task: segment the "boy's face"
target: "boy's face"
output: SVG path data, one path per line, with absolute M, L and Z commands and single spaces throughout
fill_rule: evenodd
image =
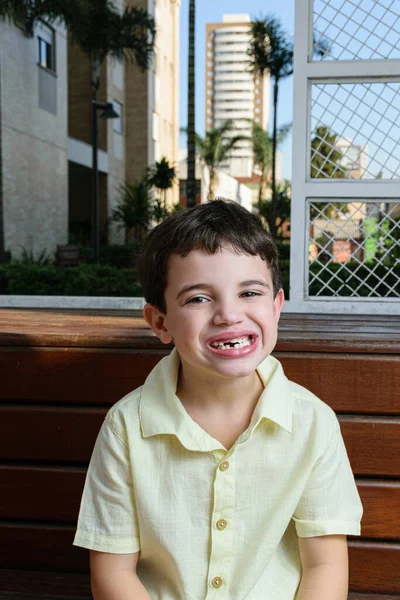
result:
M 217 382 L 227 378 L 245 377 L 254 373 L 257 367 L 272 351 L 276 343 L 278 322 L 283 303 L 283 290 L 274 297 L 271 275 L 266 262 L 259 257 L 236 253 L 228 245 L 212 255 L 203 250 L 193 250 L 185 257 L 174 255 L 169 260 L 168 281 L 165 296 L 167 311 L 166 316 L 150 305 L 145 305 L 144 316 L 163 343 L 169 343 L 173 340 L 180 356 L 185 375 Z

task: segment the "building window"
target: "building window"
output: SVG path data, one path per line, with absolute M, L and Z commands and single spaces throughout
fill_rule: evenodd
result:
M 54 30 L 45 24 L 46 23 L 39 22 L 37 26 L 37 62 L 41 67 L 56 72 L 55 49 L 55 39 Z
M 115 133 L 123 134 L 123 105 L 119 102 L 115 100 L 114 99 L 113 106 L 113 107 L 116 112 L 119 116 L 119 118 L 117 118 L 113 119 L 113 129 Z

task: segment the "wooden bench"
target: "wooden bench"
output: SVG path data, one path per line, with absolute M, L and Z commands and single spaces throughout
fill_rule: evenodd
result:
M 161 345 L 141 318 L 125 314 L 114 315 L 50 311 L 1 309 L 0 317 L 0 600 L 67 598 L 91 599 L 88 575 L 88 551 L 71 546 L 86 469 L 97 433 L 108 408 L 126 393 L 142 384 L 149 371 L 171 349 Z M 288 377 L 312 390 L 337 412 L 365 511 L 361 538 L 349 538 L 351 599 L 356 600 L 393 600 L 400 597 L 400 318 L 314 315 L 283 315 L 275 355 L 283 364 Z

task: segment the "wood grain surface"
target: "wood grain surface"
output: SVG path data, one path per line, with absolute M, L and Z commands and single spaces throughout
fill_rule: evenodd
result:
M 0 346 L 37 346 L 129 348 L 135 347 L 160 349 L 161 344 L 150 330 L 138 311 L 99 311 L 19 309 L 0 309 Z M 400 353 L 400 316 L 305 314 L 294 314 L 284 313 L 281 317 L 279 328 L 279 338 L 277 350 L 291 351 L 295 346 L 298 351 L 365 352 Z
M 165 349 L 153 350 L 104 349 L 84 348 L 55 348 L 7 347 L 1 349 L 0 374 L 0 401 L 45 402 L 75 404 L 104 404 L 110 406 L 127 393 L 143 384 L 150 371 L 169 350 Z M 347 355 L 312 353 L 308 354 L 279 352 L 274 354 L 282 363 L 288 378 L 309 389 L 339 413 L 365 414 L 370 413 L 400 415 L 400 355 L 367 355 L 351 354 Z
M 41 406 L 0 404 L 0 456 L 5 460 L 67 464 L 88 464 L 96 438 L 106 413 L 106 408 Z M 339 416 L 342 433 L 354 474 L 363 476 L 380 475 L 400 478 L 400 419 L 392 418 L 353 416 Z M 17 426 L 20 434 L 14 435 Z
M 89 600 L 88 573 L 88 551 L 71 546 L 86 469 L 98 431 L 109 407 L 126 394 L 142 384 L 152 368 L 171 348 L 160 343 L 140 317 L 131 313 L 22 310 L 0 309 L 0 600 L 45 600 L 58 597 L 68 600 Z M 285 315 L 281 318 L 279 338 L 275 354 L 281 361 L 288 377 L 311 390 L 338 413 L 341 428 L 364 508 L 361 538 L 350 538 L 350 600 L 400 600 L 400 317 L 309 315 Z
M 65 467 L 0 465 L 0 520 L 19 520 L 53 522 L 76 523 L 82 493 L 85 479 L 86 469 L 82 467 Z M 356 480 L 364 509 L 362 524 L 362 534 L 364 538 L 395 540 L 400 540 L 400 520 L 393 517 L 400 514 L 400 482 L 368 480 Z
M 349 541 L 349 562 L 350 566 L 349 575 L 350 591 L 371 592 L 385 594 L 400 594 L 400 544 L 381 542 Z
M 339 419 L 342 433 L 353 471 L 357 475 L 383 475 L 393 477 L 400 477 L 400 419 L 396 417 L 390 418 L 386 417 L 356 416 L 340 416 Z
M 55 570 L 66 571 L 70 570 L 77 573 L 83 573 L 88 571 L 89 563 L 87 550 L 73 546 L 74 527 L 69 526 L 53 525 L 0 523 L 0 538 L 3 542 L 0 548 L 0 563 L 3 568 L 29 570 L 36 569 L 39 563 L 41 570 Z M 350 585 L 352 591 L 387 594 L 400 593 L 400 548 L 398 544 L 378 542 L 349 541 Z

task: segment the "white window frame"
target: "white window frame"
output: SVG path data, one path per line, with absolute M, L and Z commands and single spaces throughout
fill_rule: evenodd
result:
M 124 105 L 120 102 L 114 98 L 113 103 L 113 107 L 115 111 L 119 114 L 119 118 L 113 119 L 113 129 L 114 133 L 116 133 L 122 136 L 124 132 Z
M 37 62 L 38 66 L 47 70 L 53 73 L 56 73 L 56 39 L 55 30 L 44 22 L 39 21 L 36 26 L 35 34 L 36 44 Z M 50 55 L 51 53 L 51 66 L 46 65 L 42 64 L 41 57 L 41 45 L 42 43 L 51 48 Z
M 312 198 L 365 199 L 400 199 L 400 180 L 331 180 L 310 178 L 311 100 L 311 88 L 313 83 L 383 82 L 400 82 L 400 59 L 380 60 L 312 60 L 313 42 L 313 16 L 314 0 L 296 0 L 295 9 L 294 93 L 293 132 L 292 140 L 293 148 L 291 223 L 290 300 L 286 302 L 285 312 L 311 313 L 380 314 L 400 314 L 400 300 L 393 298 L 343 298 L 335 297 L 324 299 L 307 298 L 308 280 L 308 228 L 307 199 Z

